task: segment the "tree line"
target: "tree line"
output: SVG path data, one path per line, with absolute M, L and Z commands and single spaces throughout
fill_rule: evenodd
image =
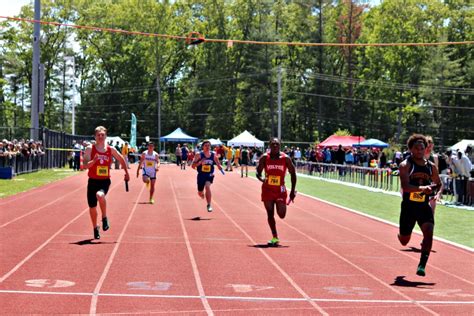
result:
M 274 42 L 327 43 L 423 43 L 473 41 L 474 11 L 468 0 L 385 0 L 375 7 L 362 0 L 318 0 L 282 1 L 237 0 L 229 1 L 203 0 L 160 1 L 142 0 L 93 1 L 42 0 L 42 20 L 97 28 L 89 29 L 42 24 L 41 61 L 45 66 L 45 111 L 41 118 L 41 125 L 50 129 L 71 131 L 71 102 L 76 99 L 76 134 L 90 135 L 96 125 L 106 125 L 112 135 L 129 135 L 131 112 L 138 118 L 138 136 L 158 137 L 158 103 L 161 103 L 161 135 L 167 134 L 180 126 L 192 136 L 229 139 L 246 129 L 264 141 L 278 133 L 278 94 L 281 93 L 282 139 L 304 142 L 322 140 L 338 130 L 400 144 L 413 132 L 422 132 L 433 136 L 437 144 L 448 146 L 463 138 L 473 138 L 474 94 L 473 44 L 424 46 L 329 46 L 275 45 Z M 29 128 L 33 24 L 25 21 L 2 20 L 0 31 L 0 127 Z M 193 32 L 206 38 L 269 42 L 265 45 L 230 42 L 205 42 L 192 46 L 187 40 L 104 31 L 99 28 L 184 36 Z M 22 7 L 20 18 L 33 19 L 33 6 Z M 74 75 L 67 74 L 67 59 L 74 56 Z

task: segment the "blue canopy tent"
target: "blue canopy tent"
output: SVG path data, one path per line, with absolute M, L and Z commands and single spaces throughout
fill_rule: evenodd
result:
M 362 142 L 353 144 L 353 147 L 361 147 L 380 148 L 386 148 L 390 145 L 377 139 L 368 139 L 363 141 Z
M 176 130 L 169 134 L 165 136 L 160 137 L 160 141 L 169 142 L 187 142 L 196 143 L 198 140 L 198 138 L 190 136 L 183 132 L 181 128 L 177 128 Z

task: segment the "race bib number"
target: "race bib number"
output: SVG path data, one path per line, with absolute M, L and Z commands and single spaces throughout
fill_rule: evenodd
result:
M 153 167 L 154 166 L 154 162 L 152 161 L 146 161 L 146 167 Z
M 276 176 L 270 175 L 268 178 L 268 184 L 274 186 L 280 186 L 280 176 Z
M 426 197 L 427 196 L 421 193 L 423 192 L 411 192 L 409 197 L 410 201 L 419 202 L 425 202 Z
M 108 167 L 106 166 L 98 166 L 97 169 L 97 176 L 106 176 L 110 175 L 108 173 Z
M 202 172 L 211 172 L 211 165 L 203 165 L 202 168 Z

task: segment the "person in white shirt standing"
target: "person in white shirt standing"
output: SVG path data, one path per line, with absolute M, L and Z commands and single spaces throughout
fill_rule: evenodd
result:
M 150 195 L 149 200 L 150 204 L 154 204 L 153 194 L 155 190 L 156 174 L 159 170 L 160 164 L 159 154 L 154 151 L 154 143 L 149 141 L 148 146 L 148 150 L 142 153 L 137 171 L 137 177 L 139 176 L 139 172 L 141 168 L 143 173 L 142 178 L 143 182 L 146 183 L 147 188 L 149 188 Z

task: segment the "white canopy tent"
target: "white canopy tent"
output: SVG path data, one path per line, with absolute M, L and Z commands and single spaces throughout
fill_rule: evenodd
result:
M 106 139 L 106 143 L 114 146 L 118 143 L 117 142 L 119 143 L 119 147 L 122 147 L 125 142 L 121 137 L 117 136 L 108 136 Z
M 459 150 L 463 152 L 465 152 L 467 146 L 469 145 L 472 147 L 474 147 L 474 140 L 464 139 L 463 139 L 449 148 L 450 150 L 454 151 Z
M 234 138 L 233 138 L 227 142 L 227 146 L 239 146 L 258 147 L 264 147 L 264 142 L 258 139 L 249 132 L 246 130 Z

